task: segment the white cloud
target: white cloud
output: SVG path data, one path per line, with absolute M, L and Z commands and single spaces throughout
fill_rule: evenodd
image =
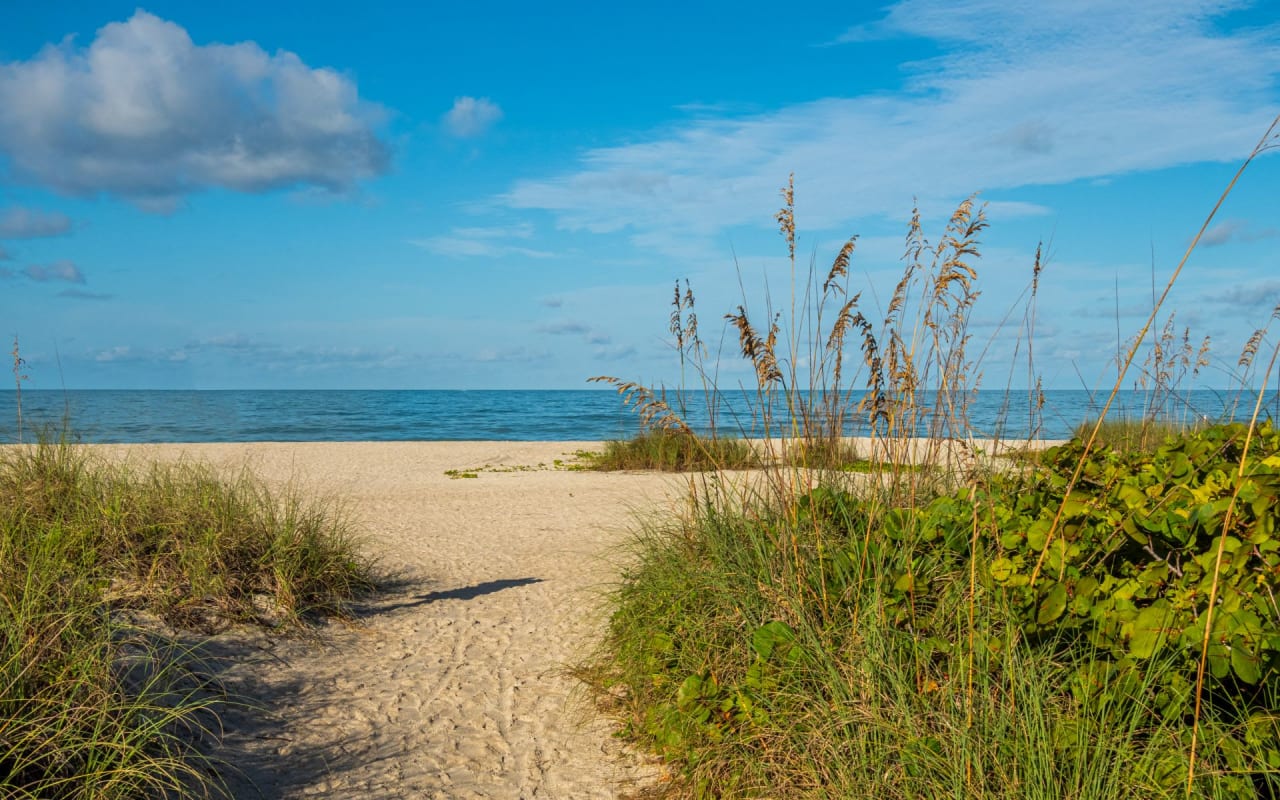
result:
M 0 150 L 7 154 L 13 177 L 71 195 L 116 194 L 150 210 L 173 210 L 187 193 L 213 186 L 251 193 L 307 184 L 338 192 L 386 170 L 389 154 L 372 130 L 384 112 L 359 98 L 354 81 L 329 68 L 311 69 L 290 51 L 268 54 L 255 43 L 195 45 L 184 28 L 140 10 L 127 21 L 105 25 L 87 48 L 77 48 L 71 39 L 45 47 L 30 60 L 0 65 Z
M 503 117 L 503 113 L 497 104 L 486 98 L 477 98 L 464 96 L 455 99 L 453 106 L 444 116 L 445 128 L 453 135 L 460 138 L 473 138 L 483 134 Z
M 1271 118 L 1280 66 L 1280 30 L 1276 24 L 1222 34 L 1211 20 L 1228 5 L 1216 0 L 1141 0 L 1123 5 L 1100 0 L 1010 4 L 996 0 L 957 4 L 943 0 L 906 0 L 892 7 L 883 21 L 850 34 L 849 41 L 895 36 L 933 38 L 948 47 L 947 55 L 907 65 L 908 83 L 902 93 L 825 98 L 756 114 L 707 114 L 663 129 L 638 142 L 586 151 L 576 169 L 542 179 L 518 181 L 500 200 L 510 208 L 552 211 L 560 228 L 602 233 L 627 230 L 642 237 L 708 237 L 734 225 L 767 225 L 777 205 L 777 189 L 793 171 L 797 182 L 797 213 L 806 229 L 835 229 L 868 215 L 904 216 L 917 194 L 922 206 L 947 205 L 977 190 L 992 194 L 1027 186 L 1059 184 L 1204 161 L 1236 160 L 1248 153 Z M 1034 207 L 1004 207 L 1001 211 L 1032 212 Z
M 63 259 L 47 265 L 30 265 L 21 272 L 29 279 L 36 282 L 66 282 L 80 284 L 85 284 L 85 278 L 79 269 L 72 261 Z
M 27 239 L 59 236 L 71 231 L 71 221 L 66 215 L 56 212 L 43 212 L 20 207 L 10 207 L 0 212 L 0 239 Z

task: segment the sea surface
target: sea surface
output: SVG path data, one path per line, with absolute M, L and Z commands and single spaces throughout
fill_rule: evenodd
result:
M 206 391 L 28 390 L 21 393 L 21 431 L 18 425 L 18 393 L 0 391 L 0 442 L 31 441 L 40 433 L 91 443 L 214 442 L 291 441 L 598 440 L 628 438 L 640 429 L 638 417 L 613 390 L 474 390 L 281 391 L 239 390 Z M 1039 419 L 1032 418 L 1027 392 L 981 391 L 969 407 L 969 420 L 974 436 L 1067 438 L 1074 427 L 1097 413 L 1106 394 L 1077 390 L 1047 391 Z M 1248 416 L 1254 399 L 1207 389 L 1180 393 L 1169 406 L 1174 417 L 1182 420 L 1213 419 Z M 729 394 L 715 402 L 718 430 L 754 436 L 764 433 L 754 398 Z M 700 393 L 688 393 L 683 399 L 685 415 L 694 428 L 704 432 L 711 426 L 705 399 Z M 1111 417 L 1140 415 L 1151 399 L 1140 392 L 1124 392 L 1113 406 Z M 1264 414 L 1278 415 L 1275 392 L 1267 395 Z M 866 430 L 852 421 L 845 432 L 854 436 Z M 681 406 L 681 398 L 670 392 L 666 398 L 672 406 Z M 786 418 L 785 410 L 776 410 L 775 417 Z

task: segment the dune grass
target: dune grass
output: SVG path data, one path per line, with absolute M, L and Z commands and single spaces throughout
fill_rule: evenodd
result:
M 580 451 L 577 455 L 583 468 L 598 471 L 649 470 L 672 472 L 713 472 L 723 470 L 757 469 L 783 462 L 788 465 L 808 469 L 868 473 L 876 469 L 871 459 L 861 453 L 853 443 L 843 439 L 801 439 L 785 447 L 768 449 L 769 440 L 755 443 L 736 437 L 696 435 L 682 430 L 649 429 L 629 439 L 606 441 L 601 451 Z M 901 464 L 902 469 L 920 469 L 919 465 Z
M 294 494 L 273 492 L 245 471 L 229 478 L 194 462 L 141 467 L 103 462 L 64 442 L 0 449 L 0 796 L 20 798 L 118 798 L 212 795 L 220 790 L 207 745 L 217 734 L 217 699 L 195 661 L 165 630 L 217 631 L 235 623 L 253 623 L 275 628 L 296 626 L 312 615 L 346 615 L 354 598 L 373 587 L 373 573 L 342 513 Z
M 683 431 L 657 428 L 645 431 L 630 439 L 608 441 L 601 452 L 585 451 L 579 454 L 583 465 L 588 469 L 603 471 L 632 470 L 651 470 L 681 472 L 752 468 L 760 466 L 762 462 L 749 443 L 739 439 L 719 437 L 706 437 Z
M 1271 429 L 1248 425 L 1209 430 L 1203 441 L 1174 442 L 1135 461 L 1118 458 L 1112 448 L 1150 447 L 1169 430 L 1150 424 L 1133 431 L 1088 425 L 1072 446 L 1007 470 L 975 469 L 966 460 L 968 398 L 981 379 L 967 324 L 975 304 L 982 210 L 966 200 L 933 245 L 924 238 L 918 213 L 909 225 L 904 272 L 886 307 L 874 318 L 847 289 L 852 239 L 823 274 L 796 272 L 793 191 L 788 185 L 777 220 L 788 249 L 791 304 L 779 314 L 767 299 L 759 318 L 742 306 L 728 317 L 756 378 L 757 430 L 791 432 L 753 482 L 709 472 L 692 486 L 688 512 L 637 532 L 619 582 L 606 598 L 607 634 L 578 671 L 632 740 L 664 757 L 676 776 L 666 789 L 681 797 L 1264 798 L 1280 795 L 1280 693 L 1262 676 L 1277 665 L 1270 637 L 1280 629 L 1272 526 L 1267 521 L 1280 455 L 1250 456 L 1252 436 L 1278 441 Z M 853 420 L 872 440 L 868 475 L 805 467 L 804 448 L 818 452 Z M 1036 295 L 1042 267 L 1038 252 L 1016 336 L 1032 374 Z M 661 428 L 688 429 L 680 416 L 623 380 L 608 378 Z M 1163 352 L 1147 377 L 1165 397 L 1175 391 Z M 1159 310 L 1158 305 L 1121 366 L 1117 388 Z M 1232 514 L 1238 496 L 1223 467 L 1230 464 L 1249 505 Z M 1040 409 L 1039 384 L 1033 380 L 1025 408 Z M 851 336 L 861 358 L 845 360 L 845 336 Z M 678 340 L 682 360 L 703 350 Z M 1210 455 L 1217 460 L 1203 475 L 1193 465 Z M 691 360 L 704 380 L 719 369 Z M 865 388 L 853 402 L 847 386 L 855 381 Z M 1266 328 L 1251 340 L 1256 355 Z M 768 418 L 780 406 L 790 419 Z
M 1103 420 L 1091 420 L 1083 422 L 1074 430 L 1072 436 L 1077 439 L 1087 439 L 1091 432 L 1097 429 L 1097 446 L 1120 452 L 1152 452 L 1168 439 L 1194 430 L 1196 426 L 1154 417 L 1145 416 L 1140 419 L 1126 418 L 1111 418 Z

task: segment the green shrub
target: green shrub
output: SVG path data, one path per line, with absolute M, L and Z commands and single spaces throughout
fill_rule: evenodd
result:
M 1201 730 L 1205 745 L 1223 755 L 1232 769 L 1258 774 L 1280 768 L 1280 616 L 1276 600 L 1280 584 L 1280 539 L 1275 528 L 1280 494 L 1280 432 L 1268 422 L 1254 429 L 1247 457 L 1244 448 L 1248 428 L 1240 424 L 1219 425 L 1168 439 L 1152 453 L 1106 450 L 1086 455 L 1079 439 L 1049 451 L 1032 475 L 993 481 L 992 485 L 936 500 L 918 513 L 923 523 L 956 542 L 979 520 L 982 541 L 980 580 L 1008 604 L 1015 629 L 1030 643 L 1073 654 L 1080 661 L 1070 683 L 1073 693 L 1138 702 L 1190 732 L 1202 652 L 1206 655 Z M 1079 464 L 1079 478 L 1068 498 L 1066 489 Z

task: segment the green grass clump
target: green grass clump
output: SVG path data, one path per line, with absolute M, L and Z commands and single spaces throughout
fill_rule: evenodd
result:
M 1101 448 L 1123 453 L 1152 453 L 1169 438 L 1194 430 L 1192 426 L 1169 420 L 1150 417 L 1135 419 L 1122 417 L 1104 419 L 1098 428 L 1095 446 Z M 1096 419 L 1081 423 L 1072 433 L 1072 438 L 1087 442 L 1098 423 Z
M 217 789 L 201 743 L 216 729 L 215 703 L 191 655 L 147 615 L 176 627 L 210 632 L 241 621 L 276 626 L 294 625 L 310 614 L 346 614 L 354 596 L 372 587 L 371 566 L 359 553 L 347 522 L 331 508 L 306 502 L 294 494 L 275 495 L 246 472 L 226 479 L 207 466 L 185 463 L 138 468 L 95 461 L 85 451 L 65 444 L 46 443 L 0 451 L 0 796 L 22 798 L 121 798 L 207 794 Z
M 588 469 L 603 471 L 627 470 L 696 471 L 707 471 L 723 469 L 744 469 L 760 466 L 760 459 L 749 443 L 739 439 L 699 436 L 680 430 L 650 429 L 631 439 L 606 442 L 602 452 L 583 452 L 579 455 Z

